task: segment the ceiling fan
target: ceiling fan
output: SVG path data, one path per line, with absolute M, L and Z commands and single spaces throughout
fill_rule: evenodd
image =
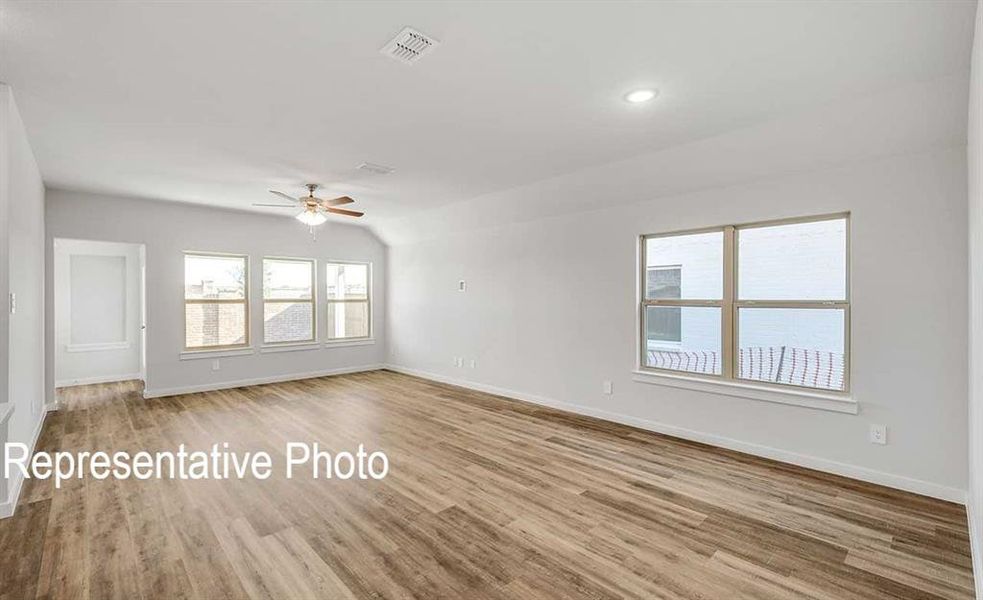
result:
M 338 206 L 353 203 L 353 199 L 347 196 L 342 196 L 331 199 L 324 199 L 314 196 L 314 191 L 318 188 L 318 184 L 307 184 L 309 195 L 296 198 L 284 193 L 274 190 L 270 190 L 271 193 L 281 197 L 292 204 L 277 204 L 253 203 L 253 206 L 298 209 L 302 210 L 294 217 L 311 228 L 312 233 L 315 226 L 322 224 L 327 220 L 325 213 L 354 217 L 364 216 L 363 212 L 334 208 Z

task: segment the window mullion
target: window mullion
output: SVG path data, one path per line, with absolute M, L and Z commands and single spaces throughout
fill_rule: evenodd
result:
M 788 308 L 793 309 L 797 308 L 840 309 L 846 308 L 850 304 L 842 300 L 735 300 L 734 304 L 738 308 Z
M 659 299 L 646 299 L 641 302 L 645 306 L 665 306 L 688 307 L 722 307 L 722 300 L 690 299 L 667 299 L 661 298 Z M 366 300 L 349 300 L 349 302 L 363 302 Z
M 736 371 L 736 356 L 735 347 L 736 333 L 735 329 L 736 323 L 734 301 L 736 290 L 736 239 L 734 227 L 730 226 L 724 228 L 723 244 L 723 294 L 721 314 L 721 326 L 722 376 L 726 379 L 734 379 Z

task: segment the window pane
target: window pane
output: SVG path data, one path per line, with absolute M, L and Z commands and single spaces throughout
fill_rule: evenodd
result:
M 738 289 L 740 299 L 779 300 L 846 300 L 846 219 L 835 220 L 752 228 L 738 230 Z
M 186 348 L 217 346 L 246 344 L 245 308 L 244 304 L 236 303 L 191 303 L 185 305 L 186 317 Z
M 310 299 L 312 295 L 312 281 L 313 263 L 309 261 L 294 261 L 275 259 L 264 259 L 264 299 Z
M 327 332 L 328 339 L 361 338 L 369 336 L 368 302 L 329 302 L 328 307 Z
M 193 255 L 185 255 L 185 299 L 245 299 L 246 263 L 245 257 L 232 257 Z
M 327 264 L 327 287 L 328 299 L 368 299 L 368 265 L 360 264 Z
M 838 309 L 740 308 L 738 312 L 739 341 L 738 372 L 739 378 L 834 390 L 844 390 L 844 331 L 845 310 Z
M 264 306 L 264 343 L 273 343 L 309 341 L 314 340 L 313 327 L 313 304 L 309 302 L 266 302 Z
M 653 299 L 677 299 L 681 297 L 681 268 L 678 266 L 661 266 L 647 268 L 647 297 Z
M 646 238 L 646 269 L 648 276 L 646 294 L 677 294 L 679 295 L 646 295 L 649 298 L 721 299 L 723 284 L 723 231 L 715 232 Z M 668 269 L 677 269 L 678 273 L 675 286 L 667 284 L 665 280 L 670 274 L 659 272 Z M 662 283 L 653 282 L 653 277 L 662 278 Z
M 646 366 L 697 373 L 714 374 L 721 374 L 721 309 L 717 307 L 679 307 L 647 306 L 645 313 L 646 349 Z

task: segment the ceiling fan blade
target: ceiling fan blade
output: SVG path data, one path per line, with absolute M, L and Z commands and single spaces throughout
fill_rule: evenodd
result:
M 271 194 L 272 193 L 293 202 L 298 202 L 298 199 L 290 196 L 281 192 L 274 190 L 269 190 Z
M 298 209 L 297 205 L 275 204 L 253 203 L 252 206 L 265 207 L 289 208 L 294 209 Z
M 344 209 L 330 208 L 325 208 L 325 210 L 330 213 L 343 215 L 347 216 L 358 217 L 364 216 L 364 212 L 353 211 Z
M 319 203 L 325 206 L 336 206 L 353 203 L 355 200 L 347 196 L 336 197 L 338 198 L 328 199 L 324 199 L 316 198 Z

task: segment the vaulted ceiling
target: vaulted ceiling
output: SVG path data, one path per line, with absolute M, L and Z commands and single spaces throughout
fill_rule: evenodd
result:
M 781 114 L 840 99 L 968 71 L 975 2 L 467 2 L 362 2 L 140 3 L 92 2 L 3 2 L 0 79 L 12 85 L 47 186 L 249 209 L 252 202 L 270 202 L 270 187 L 301 194 L 306 181 L 325 183 L 329 191 L 356 197 L 371 224 L 566 173 L 706 138 Z M 414 65 L 400 64 L 378 50 L 407 24 L 437 39 L 441 45 Z M 640 106 L 624 102 L 624 93 L 637 88 L 658 88 L 658 99 Z M 391 166 L 396 172 L 378 176 L 355 169 L 363 160 Z

